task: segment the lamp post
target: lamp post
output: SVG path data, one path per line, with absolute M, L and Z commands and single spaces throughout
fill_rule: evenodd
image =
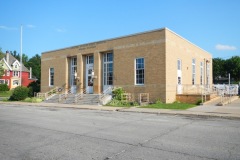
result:
M 19 85 L 22 86 L 22 26 L 21 24 L 20 38 L 20 80 Z

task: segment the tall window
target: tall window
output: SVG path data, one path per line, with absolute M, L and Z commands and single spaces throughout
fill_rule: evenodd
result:
M 103 59 L 104 57 L 104 61 L 103 63 L 104 67 L 103 67 L 104 69 L 104 73 L 103 71 L 104 77 L 103 75 L 104 79 L 104 85 L 113 85 L 113 53 L 105 53 Z
M 49 85 L 52 86 L 54 85 L 54 68 L 50 68 L 49 71 Z
M 144 63 L 144 58 L 137 58 L 135 62 L 136 68 L 135 77 L 136 75 L 135 80 L 135 84 L 138 85 L 143 85 L 144 83 L 144 68 L 145 70 Z
M 182 80 L 181 77 L 182 79 L 182 75 L 181 68 L 182 68 L 181 65 L 181 61 L 179 58 L 177 61 L 177 81 L 178 85 L 181 85 L 182 84 Z
M 195 85 L 196 83 L 196 70 L 195 59 L 192 59 L 192 85 Z
M 181 70 L 181 60 L 179 58 L 177 61 L 177 69 L 180 70 Z
M 206 79 L 207 77 L 206 81 L 207 85 L 211 84 L 208 82 L 210 82 L 209 78 L 210 72 L 210 64 L 208 62 L 206 65 L 206 71 L 207 69 L 206 74 Z
M 203 83 L 203 62 L 200 62 L 200 85 L 204 84 Z

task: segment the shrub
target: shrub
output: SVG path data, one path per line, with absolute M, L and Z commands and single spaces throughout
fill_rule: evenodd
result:
M 120 101 L 122 100 L 122 95 L 125 91 L 121 88 L 116 88 L 118 89 L 114 89 L 112 92 L 113 94 L 113 98 Z
M 200 99 L 196 101 L 196 105 L 198 105 L 202 104 L 202 100 Z
M 116 99 L 112 99 L 108 104 L 105 105 L 109 106 L 122 107 L 139 106 L 137 105 L 140 105 L 136 102 L 131 102 L 121 101 Z
M 0 84 L 0 91 L 9 91 L 9 89 L 7 84 Z
M 111 92 L 113 93 L 113 97 L 115 100 L 119 100 L 119 102 L 122 98 L 122 93 L 123 95 L 124 91 L 122 88 L 118 88 L 116 89 L 115 89 Z
M 160 98 L 158 99 L 157 99 L 155 103 L 158 104 L 162 104 L 163 103 Z
M 38 79 L 35 83 L 35 81 L 30 83 L 28 86 L 29 90 L 29 97 L 33 97 L 35 92 L 40 92 L 40 82 Z
M 34 98 L 29 98 L 29 97 L 25 99 L 24 102 L 28 102 L 37 103 L 42 102 L 42 99 L 33 97 Z
M 14 100 L 18 101 L 26 99 L 28 97 L 29 89 L 27 87 L 19 86 L 15 88 L 10 98 L 10 100 Z

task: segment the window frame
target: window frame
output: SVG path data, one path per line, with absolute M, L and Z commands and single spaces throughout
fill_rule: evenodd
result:
M 137 57 L 139 58 L 135 58 L 134 62 L 135 61 L 134 66 L 135 68 L 134 67 L 135 72 L 134 77 L 135 85 L 141 86 L 145 84 L 145 61 L 144 57 Z M 137 60 L 143 60 L 143 63 L 137 63 Z M 138 68 L 138 64 L 142 65 L 141 64 L 144 66 L 142 68 Z M 141 73 L 136 73 L 139 71 L 142 70 L 142 73 Z M 140 78 L 139 76 L 141 76 L 141 74 L 142 74 L 142 77 L 140 81 L 139 77 Z M 139 82 L 142 81 L 142 83 Z
M 54 73 L 55 75 L 54 71 L 54 67 L 50 67 L 49 70 L 49 86 L 54 86 Z
M 204 76 L 203 71 L 204 71 L 203 66 L 203 62 L 200 62 L 200 85 L 203 85 L 203 81 L 204 77 L 202 76 Z
M 104 53 L 103 58 L 103 85 L 106 86 L 112 86 L 114 82 L 113 79 L 114 81 L 114 75 L 113 77 L 114 71 L 113 73 L 114 68 L 113 61 L 114 60 L 113 55 L 114 57 L 113 52 L 106 52 L 108 53 Z
M 0 79 L 0 82 L 4 82 L 2 83 L 0 83 L 1 84 L 5 84 L 5 79 Z
M 13 77 L 19 77 L 20 74 L 19 71 L 13 71 Z

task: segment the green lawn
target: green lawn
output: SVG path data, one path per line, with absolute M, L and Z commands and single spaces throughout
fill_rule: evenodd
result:
M 12 91 L 0 91 L 0 97 L 10 97 L 12 93 Z
M 181 110 L 185 110 L 189 108 L 195 107 L 197 105 L 193 104 L 179 103 L 172 103 L 168 104 L 162 103 L 159 103 L 155 104 L 151 104 L 146 106 L 142 106 L 139 108 L 148 108 L 163 109 L 172 109 Z

